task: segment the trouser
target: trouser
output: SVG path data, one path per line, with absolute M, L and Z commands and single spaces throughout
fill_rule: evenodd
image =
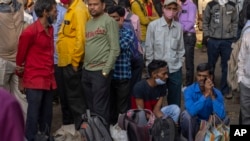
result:
M 82 114 L 86 112 L 85 98 L 83 90 L 81 83 L 81 79 L 82 71 L 81 66 L 80 64 L 77 71 L 74 71 L 72 65 L 69 65 L 65 67 L 62 67 L 63 75 L 63 80 L 66 92 L 66 98 L 72 114 L 74 119 L 75 127 L 78 130 L 82 121 L 82 117 L 81 119 Z
M 170 104 L 172 105 L 168 105 L 161 108 L 161 110 L 164 115 L 164 116 L 168 116 L 172 118 L 177 125 L 179 121 L 180 110 L 179 106 L 178 106 L 174 104 Z
M 240 90 L 240 109 L 241 117 L 240 115 L 241 120 L 240 118 L 241 123 L 239 124 L 246 125 L 250 125 L 250 96 L 249 91 L 250 93 L 250 88 L 246 87 L 243 83 L 240 82 L 239 84 Z
M 1 58 L 0 59 L 0 87 L 1 87 L 5 89 L 15 96 L 15 97 L 19 103 L 21 105 L 24 117 L 25 121 L 26 120 L 27 110 L 28 104 L 26 99 L 26 95 L 23 94 L 19 91 L 18 86 L 18 77 L 19 76 L 15 75 L 15 70 L 16 66 L 15 62 L 8 61 Z
M 180 108 L 181 106 L 181 95 L 182 79 L 182 74 L 181 67 L 178 71 L 171 73 L 168 75 L 167 85 L 168 89 L 167 96 L 168 105 L 173 104 L 175 104 L 179 106 Z
M 110 108 L 110 85 L 111 83 L 112 73 L 111 71 L 107 77 L 104 77 L 101 70 L 97 71 L 90 71 L 83 69 L 82 78 L 82 83 L 84 91 L 86 98 L 87 106 L 90 110 L 90 111 L 95 113 L 101 116 L 108 122 L 109 122 Z
M 55 76 L 57 87 L 56 91 L 55 91 L 58 95 L 60 99 L 61 108 L 62 114 L 62 124 L 65 125 L 72 124 L 74 123 L 74 119 L 71 111 L 70 108 L 68 101 L 67 102 L 66 87 L 64 85 L 63 69 L 62 68 L 57 66 L 56 64 L 55 66 Z
M 232 40 L 225 40 L 221 39 L 221 40 L 211 38 L 208 40 L 207 47 L 208 62 L 213 68 L 213 72 L 214 74 L 216 64 L 219 56 L 221 57 L 221 70 L 222 70 L 221 74 L 220 89 L 223 94 L 223 95 L 228 94 L 229 94 L 229 87 L 227 83 L 227 70 L 228 66 L 227 63 L 229 59 L 231 54 L 232 48 L 231 49 Z
M 119 80 L 112 79 L 111 81 L 111 85 L 110 90 L 111 91 L 110 96 L 110 124 L 116 124 L 118 119 L 118 115 L 124 113 L 128 110 L 129 106 L 130 94 L 130 81 L 129 79 Z
M 51 127 L 52 115 L 52 111 L 53 105 L 52 107 L 53 94 L 53 90 L 46 90 L 30 89 L 26 89 L 26 94 L 28 103 L 28 107 L 26 125 L 26 137 L 28 141 L 34 141 L 34 139 L 39 130 L 41 132 L 45 133 L 46 135 L 50 135 Z
M 185 85 L 188 86 L 192 84 L 194 80 L 194 50 L 196 43 L 196 34 L 194 33 L 187 33 L 182 37 L 184 37 L 185 53 L 185 59 L 186 75 L 186 80 Z

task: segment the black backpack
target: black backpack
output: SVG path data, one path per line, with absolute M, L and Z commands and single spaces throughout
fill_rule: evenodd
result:
M 112 141 L 111 135 L 110 134 L 107 128 L 106 128 L 108 124 L 107 123 L 105 120 L 105 119 L 98 115 L 90 112 L 88 109 L 85 115 L 84 113 L 82 117 L 83 119 L 83 121 L 80 127 L 80 131 L 82 138 L 84 138 L 85 141 Z
M 176 132 L 176 126 L 172 118 L 167 116 L 164 117 L 155 119 L 154 123 L 151 129 L 152 141 L 174 141 L 177 137 L 178 134 Z

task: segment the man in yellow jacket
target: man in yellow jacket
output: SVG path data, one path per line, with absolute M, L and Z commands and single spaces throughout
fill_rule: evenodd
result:
M 68 8 L 65 14 L 63 23 L 62 24 L 60 30 L 58 34 L 57 48 L 58 56 L 58 67 L 61 68 L 63 74 L 62 79 L 65 89 L 65 96 L 68 103 L 69 108 L 73 117 L 76 129 L 78 129 L 80 125 L 81 121 L 81 114 L 85 112 L 86 108 L 85 103 L 82 86 L 81 85 L 82 63 L 84 51 L 85 41 L 85 27 L 86 23 L 90 18 L 88 10 L 86 6 L 82 0 L 60 0 L 64 5 L 68 5 Z

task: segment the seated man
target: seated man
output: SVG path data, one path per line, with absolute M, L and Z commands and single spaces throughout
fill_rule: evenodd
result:
M 189 86 L 185 89 L 184 94 L 185 111 L 182 112 L 181 115 L 180 123 L 182 135 L 188 139 L 188 141 L 193 141 L 197 132 L 198 133 L 200 120 L 208 120 L 210 115 L 215 114 L 226 124 L 229 124 L 229 120 L 226 116 L 223 97 L 222 93 L 217 89 L 214 86 L 212 79 L 212 70 L 208 63 L 202 63 L 197 66 L 197 72 L 196 76 L 197 82 L 196 82 Z
M 136 83 L 133 89 L 132 104 L 132 108 L 139 108 L 148 109 L 152 111 L 155 115 L 156 117 L 169 116 L 173 119 L 176 124 L 178 124 L 180 109 L 177 105 L 170 105 L 162 107 L 163 101 L 163 97 L 166 96 L 167 91 L 166 93 L 167 88 L 166 85 L 166 81 L 168 77 L 168 69 L 167 64 L 165 61 L 159 60 L 153 60 L 148 66 L 148 72 L 150 77 L 148 79 L 144 79 Z

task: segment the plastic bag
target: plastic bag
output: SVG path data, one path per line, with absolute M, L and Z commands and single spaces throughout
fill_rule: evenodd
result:
M 127 131 L 121 129 L 118 125 L 118 124 L 113 125 L 115 126 L 111 125 L 110 126 L 110 130 L 111 136 L 113 140 L 114 141 L 128 141 L 127 132 Z

